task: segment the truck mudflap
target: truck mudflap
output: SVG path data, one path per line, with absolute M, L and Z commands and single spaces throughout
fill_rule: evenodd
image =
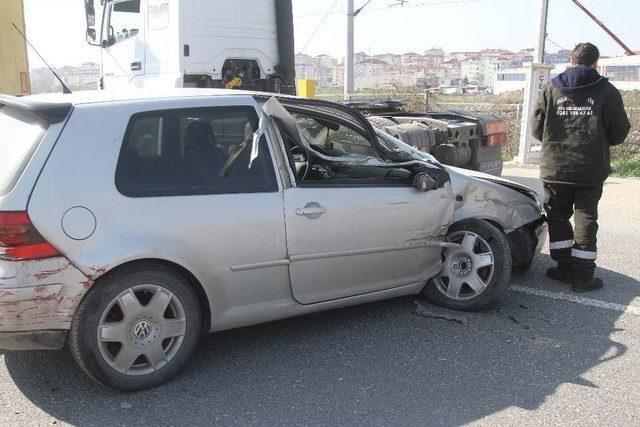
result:
M 47 259 L 28 261 L 0 261 L 0 333 L 15 332 L 28 332 L 50 330 L 65 330 L 69 329 L 76 309 L 80 301 L 87 291 L 93 284 L 93 280 L 86 276 L 64 257 L 56 257 Z M 6 336 L 7 340 L 13 343 L 17 336 Z M 0 348 L 4 347 L 0 339 Z
M 541 251 L 546 241 L 548 227 L 547 226 L 545 218 L 541 219 L 521 227 L 508 234 L 507 235 L 513 261 L 513 268 L 516 275 L 521 275 L 527 272 L 531 267 L 536 257 Z

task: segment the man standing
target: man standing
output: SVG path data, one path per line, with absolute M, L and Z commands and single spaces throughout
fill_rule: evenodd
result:
M 603 184 L 610 173 L 610 147 L 622 143 L 628 134 L 630 126 L 619 91 L 605 78 L 599 75 L 596 69 L 599 53 L 598 48 L 590 43 L 581 43 L 576 46 L 572 54 L 572 67 L 556 77 L 546 86 L 540 96 L 534 113 L 533 134 L 542 144 L 541 176 L 545 192 L 545 206 L 548 216 L 551 257 L 557 262 L 557 266 L 549 269 L 546 274 L 551 278 L 571 285 L 574 292 L 584 292 L 598 289 L 603 286 L 602 280 L 594 277 L 597 253 L 598 203 L 602 195 Z M 569 221 L 574 215 L 575 231 Z

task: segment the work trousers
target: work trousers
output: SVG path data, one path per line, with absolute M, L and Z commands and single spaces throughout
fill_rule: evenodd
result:
M 545 183 L 545 208 L 548 216 L 549 236 L 549 244 L 551 256 L 561 266 L 570 267 L 573 271 L 574 281 L 587 281 L 593 278 L 596 266 L 595 261 L 597 257 L 598 205 L 603 189 L 602 185 L 588 187 L 562 184 Z M 573 215 L 575 228 L 571 224 L 570 219 Z

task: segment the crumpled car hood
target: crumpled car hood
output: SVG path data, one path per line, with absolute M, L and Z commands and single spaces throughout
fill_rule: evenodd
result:
M 531 188 L 513 181 L 507 179 L 484 173 L 476 171 L 451 167 L 457 171 L 457 172 L 467 176 L 492 182 L 499 184 L 519 192 L 525 194 L 529 195 L 534 198 L 538 198 L 539 196 L 537 192 Z

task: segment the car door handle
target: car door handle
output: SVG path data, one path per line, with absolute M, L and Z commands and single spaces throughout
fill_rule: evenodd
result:
M 326 208 L 316 203 L 311 202 L 307 204 L 304 208 L 297 208 L 295 212 L 300 216 L 305 216 L 311 219 L 314 219 L 327 212 Z
M 131 63 L 131 71 L 141 71 L 142 69 L 142 64 L 139 60 L 138 62 L 135 62 Z

